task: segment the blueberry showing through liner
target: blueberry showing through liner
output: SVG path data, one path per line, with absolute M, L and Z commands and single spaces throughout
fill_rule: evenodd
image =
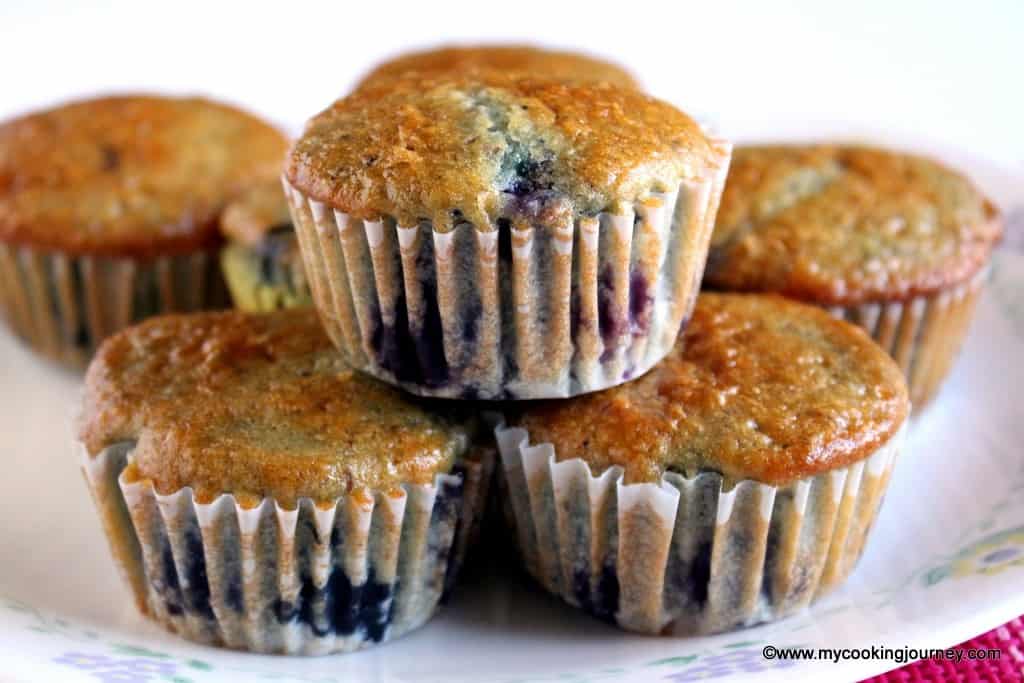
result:
M 163 576 L 152 583 L 154 589 L 164 602 L 167 612 L 173 616 L 179 616 L 184 613 L 183 602 L 178 578 L 177 569 L 174 562 L 173 552 L 169 542 L 164 537 L 160 550 L 160 556 Z
M 615 297 L 614 277 L 611 265 L 606 265 L 602 270 L 598 279 L 598 307 L 599 329 L 605 348 L 600 358 L 600 362 L 608 362 L 614 355 L 618 339 L 625 329 L 625 322 L 622 318 Z
M 620 588 L 615 565 L 608 564 L 603 567 L 596 587 L 592 591 L 589 567 L 578 568 L 573 575 L 573 593 L 583 610 L 601 620 L 612 624 L 616 623 L 616 615 L 619 606 Z
M 479 321 L 482 315 L 482 307 L 479 301 L 477 300 L 464 307 L 462 319 L 462 329 L 461 334 L 463 341 L 472 344 L 476 342 L 478 331 Z
M 297 621 L 308 625 L 316 636 L 323 637 L 333 634 L 348 636 L 358 632 L 365 635 L 367 640 L 380 643 L 385 636 L 392 617 L 393 585 L 376 581 L 374 570 L 370 569 L 366 582 L 353 586 L 343 568 L 335 566 L 325 586 L 319 589 L 309 576 L 305 576 L 300 590 L 298 607 L 287 601 L 278 601 L 274 606 L 275 615 L 281 624 Z
M 185 606 L 188 611 L 209 620 L 214 620 L 215 616 L 210 601 L 210 594 L 201 534 L 197 526 L 190 526 L 186 531 L 184 537 L 186 558 L 185 569 L 187 587 L 182 592 Z
M 648 331 L 650 323 L 650 309 L 653 299 L 649 292 L 649 283 L 643 273 L 636 269 L 632 269 L 630 276 L 629 307 L 630 322 L 634 333 L 642 334 Z
M 406 302 L 403 294 L 399 296 L 395 306 L 396 324 L 390 326 L 378 321 L 373 330 L 371 345 L 380 366 L 392 373 L 399 382 L 417 384 L 433 388 L 444 386 L 449 380 L 449 371 L 442 344 L 443 334 L 435 287 L 432 283 L 423 282 L 423 291 L 426 307 L 423 329 L 416 336 L 410 331 Z M 379 314 L 374 318 L 380 320 Z
M 700 544 L 692 564 L 686 586 L 686 591 L 702 608 L 707 602 L 711 571 L 711 541 L 705 541 Z
M 298 614 L 298 608 L 294 602 L 286 600 L 278 599 L 273 603 L 273 612 L 278 622 L 282 624 L 286 624 L 293 621 Z
M 226 586 L 224 599 L 227 607 L 237 613 L 242 613 L 244 610 L 244 597 L 240 575 L 229 580 Z

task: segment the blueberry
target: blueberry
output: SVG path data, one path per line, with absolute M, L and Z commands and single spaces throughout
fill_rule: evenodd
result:
M 617 342 L 625 327 L 625 323 L 617 305 L 612 267 L 608 265 L 601 270 L 598 283 L 598 313 L 600 333 L 605 346 L 605 350 L 601 358 L 601 362 L 607 362 L 614 354 Z
M 205 559 L 201 535 L 197 526 L 190 526 L 184 535 L 186 556 L 185 569 L 187 580 L 187 588 L 183 590 L 183 597 L 186 608 L 191 612 L 212 621 L 215 617 L 210 601 L 210 591 L 205 563 Z
M 384 324 L 378 312 L 371 340 L 371 346 L 381 367 L 392 373 L 399 382 L 418 384 L 430 387 L 444 386 L 449 380 L 449 371 L 442 343 L 443 335 L 440 314 L 434 285 L 428 281 L 423 283 L 423 292 L 426 304 L 426 309 L 422 330 L 415 334 L 410 329 L 404 295 L 400 295 L 395 307 L 395 325 Z
M 121 159 L 120 153 L 116 147 L 108 144 L 104 144 L 100 146 L 101 160 L 100 166 L 103 171 L 115 171 L 120 167 Z
M 383 640 L 390 622 L 393 602 L 393 585 L 375 581 L 374 570 L 370 570 L 367 580 L 359 585 L 353 585 L 341 567 L 334 567 L 325 586 L 317 587 L 309 576 L 305 577 L 300 591 L 298 607 L 286 601 L 279 601 L 275 606 L 275 613 L 280 623 L 288 623 L 296 620 L 308 625 L 316 636 L 322 637 L 334 634 L 346 636 L 359 632 L 365 635 L 367 639 L 376 642 Z
M 161 544 L 160 553 L 162 576 L 153 581 L 153 588 L 164 602 L 167 612 L 173 616 L 179 616 L 184 613 L 184 609 L 179 580 L 171 546 L 168 540 L 164 538 Z
M 574 596 L 584 611 L 606 622 L 615 623 L 615 616 L 618 610 L 620 590 L 616 567 L 612 564 L 608 564 L 602 567 L 597 586 L 592 587 L 589 567 L 578 567 L 573 574 L 572 588 Z
M 649 292 L 648 281 L 641 271 L 634 269 L 630 275 L 629 309 L 630 321 L 633 331 L 640 333 L 647 332 L 650 322 L 650 309 L 653 299 Z

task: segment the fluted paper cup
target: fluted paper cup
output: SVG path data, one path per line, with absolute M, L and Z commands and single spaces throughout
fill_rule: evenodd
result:
M 667 193 L 656 194 L 618 214 L 606 213 L 553 227 L 531 226 L 522 229 L 504 220 L 481 226 L 463 222 L 444 230 L 426 220 L 414 225 L 399 225 L 392 216 L 368 222 L 335 210 L 284 182 L 315 303 L 331 339 L 353 366 L 418 395 L 478 399 L 521 399 L 566 397 L 614 386 L 646 372 L 670 350 L 694 306 L 731 150 L 729 143 L 715 139 L 716 164 Z
M 431 485 L 408 485 L 390 492 L 364 493 L 354 492 L 325 505 L 304 498 L 291 510 L 271 498 L 244 501 L 226 494 L 209 501 L 198 500 L 189 487 L 167 494 L 158 494 L 150 480 L 140 479 L 131 462 L 131 442 L 111 446 L 92 458 L 79 443 L 85 474 L 117 564 L 142 611 L 164 627 L 193 641 L 256 652 L 313 655 L 352 651 L 396 638 L 424 624 L 434 613 L 445 590 L 452 585 L 483 506 L 494 458 L 487 448 L 459 461 L 451 473 L 438 475 Z
M 968 332 L 976 304 L 989 274 L 987 267 L 970 280 L 954 287 L 931 295 L 914 297 L 909 300 L 829 307 L 830 312 L 836 317 L 860 326 L 884 349 L 893 357 L 906 377 L 911 401 L 915 411 L 920 411 L 935 397 L 953 366 Z
M 619 467 L 595 474 L 581 458 L 558 461 L 551 443 L 531 445 L 527 430 L 500 426 L 495 431 L 521 556 L 527 570 L 544 588 L 574 606 L 628 630 L 646 633 L 710 634 L 773 620 L 797 611 L 842 582 L 852 570 L 863 549 L 887 485 L 904 429 L 863 461 L 778 488 L 751 480 L 727 481 L 718 472 L 666 473 L 659 483 L 625 484 Z
M 76 369 L 83 369 L 102 340 L 113 333 L 147 317 L 164 313 L 193 311 L 223 307 L 227 302 L 227 293 L 220 275 L 214 252 L 201 251 L 147 260 L 97 256 L 77 256 L 0 243 L 0 308 L 14 332 L 36 351 L 57 362 Z

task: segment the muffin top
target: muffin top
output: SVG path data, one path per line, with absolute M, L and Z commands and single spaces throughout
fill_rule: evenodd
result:
M 145 257 L 193 250 L 217 242 L 217 218 L 225 202 L 244 182 L 256 175 L 276 174 L 287 147 L 287 139 L 273 127 L 240 110 L 206 99 L 147 96 L 117 96 L 75 102 L 18 118 L 0 125 L 0 240 L 71 253 Z
M 858 328 L 833 318 L 821 309 L 770 295 L 706 294 L 700 295 L 692 319 L 670 354 L 643 377 L 615 388 L 565 401 L 541 403 L 526 410 L 518 422 L 529 431 L 531 443 L 552 442 L 559 460 L 582 457 L 595 475 L 615 465 L 624 468 L 626 482 L 655 482 L 666 472 L 718 471 L 731 480 L 750 479 L 773 485 L 782 485 L 866 458 L 893 436 L 908 415 L 908 397 L 904 380 L 896 364 Z
M 966 178 L 929 159 L 886 150 L 853 146 L 815 145 L 750 147 L 735 149 L 718 216 L 705 278 L 711 287 L 742 291 L 774 292 L 816 303 L 844 305 L 875 301 L 901 300 L 930 293 L 969 279 L 985 264 L 1002 230 L 997 210 Z
M 376 219 L 391 214 L 405 227 L 429 218 L 440 231 L 465 220 L 489 230 L 499 217 L 531 224 L 561 223 L 571 217 L 620 210 L 624 203 L 639 201 L 651 193 L 674 189 L 683 178 L 703 177 L 710 168 L 726 162 L 729 153 L 715 146 L 692 119 L 668 104 L 632 90 L 601 83 L 579 84 L 484 71 L 469 73 L 401 76 L 367 87 L 340 100 L 311 120 L 288 156 L 285 176 L 299 191 L 359 218 Z
M 132 476 L 152 480 L 157 491 L 166 494 L 190 485 L 200 500 L 209 500 L 222 492 L 251 501 L 268 495 L 290 508 L 300 496 L 326 502 L 352 491 L 390 491 L 403 484 L 430 484 L 437 473 L 447 472 L 468 444 L 467 431 L 428 407 L 379 382 L 356 373 L 343 364 L 311 310 L 294 310 L 262 315 L 226 312 L 156 317 L 105 340 L 87 373 L 84 410 L 79 423 L 79 436 L 92 456 L 116 442 L 135 442 Z
M 294 229 L 287 202 L 279 177 L 260 179 L 244 189 L 225 207 L 220 221 L 222 232 L 233 241 L 248 245 L 256 245 L 269 233 Z
M 464 70 L 491 69 L 539 75 L 559 80 L 603 81 L 627 88 L 639 88 L 639 83 L 627 70 L 613 63 L 578 53 L 544 49 L 523 45 L 500 45 L 445 46 L 428 50 L 406 53 L 378 65 L 359 82 L 356 89 L 411 72 L 434 74 Z

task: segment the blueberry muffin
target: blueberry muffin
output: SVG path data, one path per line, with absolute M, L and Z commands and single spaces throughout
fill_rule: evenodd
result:
M 617 64 L 579 53 L 538 48 L 526 45 L 496 44 L 490 45 L 446 46 L 422 51 L 405 53 L 378 65 L 358 83 L 359 88 L 411 72 L 429 75 L 486 69 L 543 76 L 554 79 L 599 82 L 606 82 L 625 88 L 639 88 L 639 84 L 632 74 Z
M 255 183 L 246 189 L 224 209 L 221 221 L 221 228 L 228 241 L 221 253 L 222 270 L 235 306 L 243 311 L 264 312 L 282 308 L 312 305 L 312 299 L 302 264 L 302 260 L 287 204 L 279 178 L 273 177 Z
M 165 627 L 195 641 L 264 653 L 318 654 L 359 649 L 402 635 L 429 620 L 446 585 L 450 587 L 484 496 L 493 447 L 477 445 L 474 424 L 453 411 L 409 399 L 396 390 L 345 367 L 310 308 L 254 315 L 236 311 L 158 317 L 120 332 L 103 343 L 87 373 L 84 406 L 78 428 L 84 470 L 116 561 L 143 612 Z
M 644 377 L 609 390 L 560 402 L 541 402 L 521 410 L 512 427 L 496 429 L 520 549 L 527 568 L 542 585 L 571 604 L 632 631 L 710 634 L 781 617 L 803 607 L 844 580 L 858 560 L 886 487 L 909 409 L 905 382 L 897 366 L 863 331 L 818 309 L 774 296 L 708 293 L 699 297 L 693 317 L 673 351 Z
M 998 211 L 966 178 L 932 160 L 889 150 L 850 146 L 812 145 L 739 148 L 735 154 L 712 241 L 704 284 L 716 290 L 775 293 L 828 308 L 833 313 L 865 328 L 895 359 L 906 375 L 915 409 L 921 408 L 934 396 L 954 362 L 967 331 L 993 249 L 1003 232 Z
M 287 158 L 284 177 L 315 303 L 333 340 L 353 366 L 420 395 L 490 399 L 563 397 L 609 387 L 644 373 L 671 348 L 696 296 L 730 148 L 672 106 L 635 91 L 610 85 L 561 82 L 490 72 L 392 78 L 343 98 L 312 119 Z
M 128 95 L 79 101 L 0 123 L 0 307 L 16 333 L 41 353 L 68 366 L 83 367 L 102 338 L 142 318 L 162 312 L 219 307 L 227 301 L 216 261 L 219 215 L 226 201 L 249 177 L 278 173 L 288 140 L 267 123 L 234 108 L 204 99 Z

